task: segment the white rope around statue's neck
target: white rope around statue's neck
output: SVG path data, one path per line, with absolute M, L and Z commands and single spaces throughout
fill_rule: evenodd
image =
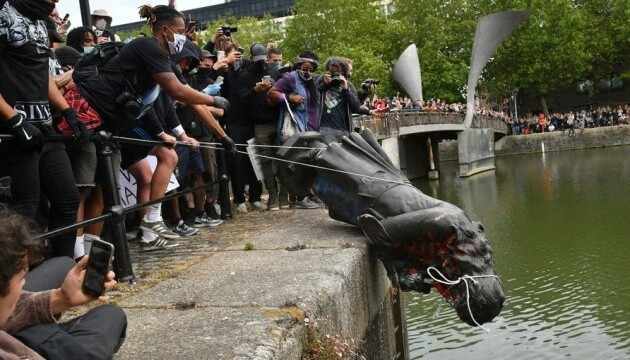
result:
M 435 267 L 432 266 L 427 268 L 427 274 L 435 281 L 442 284 L 450 286 L 458 285 L 459 283 L 463 281 L 465 285 L 466 289 L 466 297 L 467 307 L 471 318 L 475 325 L 480 328 L 489 333 L 490 331 L 486 328 L 479 324 L 474 317 L 472 310 L 470 306 L 470 296 L 469 285 L 468 280 L 472 281 L 474 285 L 478 283 L 476 278 L 492 278 L 490 277 L 498 278 L 498 275 L 474 275 L 476 276 L 465 275 L 455 280 L 450 280 L 441 272 Z M 431 273 L 434 271 L 438 274 L 441 279 L 438 278 Z

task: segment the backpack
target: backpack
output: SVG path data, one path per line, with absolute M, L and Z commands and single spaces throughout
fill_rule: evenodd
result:
M 135 77 L 124 73 L 120 68 L 118 61 L 115 61 L 125 44 L 121 42 L 111 42 L 95 46 L 94 50 L 84 55 L 75 66 L 73 79 L 81 95 L 102 118 L 104 128 L 116 135 L 135 127 L 135 119 L 140 110 L 140 99 L 135 90 Z

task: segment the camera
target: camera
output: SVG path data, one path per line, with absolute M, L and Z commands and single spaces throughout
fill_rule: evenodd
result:
M 361 85 L 362 87 L 367 88 L 371 86 L 374 86 L 379 85 L 380 81 L 379 80 L 371 79 L 366 79 Z
M 223 33 L 226 37 L 231 37 L 231 34 L 234 33 L 238 32 L 238 28 L 225 25 L 220 28 Z
M 337 73 L 333 73 L 332 75 L 331 73 L 331 86 L 333 86 L 333 87 L 341 85 L 342 83 L 341 75 Z

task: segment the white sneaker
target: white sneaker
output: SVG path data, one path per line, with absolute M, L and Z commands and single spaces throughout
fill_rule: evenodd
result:
M 143 233 L 143 239 L 144 237 L 144 232 L 164 238 L 169 239 L 179 239 L 181 236 L 171 230 L 161 221 L 152 222 L 150 223 L 143 220 L 141 223 L 140 228 Z
M 248 212 L 247 206 L 246 203 L 239 203 L 241 204 L 237 204 L 236 208 L 236 212 L 239 213 L 244 214 Z
M 141 241 L 140 243 L 141 245 L 141 249 L 143 252 L 147 252 L 168 249 L 173 248 L 179 246 L 179 244 L 177 243 L 171 243 L 169 242 L 165 239 L 159 237 L 154 240 L 150 242 Z

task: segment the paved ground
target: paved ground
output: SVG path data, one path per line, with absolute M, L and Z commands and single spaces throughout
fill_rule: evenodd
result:
M 123 307 L 129 318 L 128 339 L 116 359 L 300 359 L 306 336 L 306 324 L 315 320 L 330 323 L 330 328 L 345 329 L 344 337 L 363 339 L 370 314 L 360 302 L 370 298 L 370 287 L 383 285 L 368 282 L 365 273 L 374 271 L 367 260 L 364 238 L 358 229 L 330 220 L 324 210 L 282 211 L 276 212 L 259 212 L 247 214 L 191 239 L 183 240 L 181 247 L 160 253 L 139 253 L 136 245 L 132 245 L 134 268 L 141 280 L 134 286 L 121 285 L 111 296 L 111 301 Z

